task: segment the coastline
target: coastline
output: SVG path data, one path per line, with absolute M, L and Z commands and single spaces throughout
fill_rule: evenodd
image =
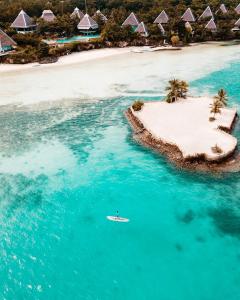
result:
M 33 70 L 36 68 L 41 68 L 41 69 L 58 67 L 72 65 L 106 58 L 130 53 L 133 50 L 138 50 L 144 48 L 144 46 L 140 47 L 134 46 L 129 47 L 119 48 L 111 48 L 95 49 L 84 51 L 72 53 L 71 54 L 59 57 L 58 61 L 53 63 L 45 64 L 41 64 L 37 62 L 33 63 L 23 64 L 8 64 L 0 63 L 0 72 L 3 73 L 14 72 L 28 70 Z M 189 44 L 189 45 L 180 49 L 184 52 L 201 50 L 201 48 L 221 46 L 222 45 L 228 44 L 228 42 L 215 42 L 209 41 L 209 42 Z M 176 49 L 165 49 L 155 52 L 177 52 L 175 51 L 171 51 Z
M 154 138 L 152 134 L 148 131 L 137 117 L 133 115 L 131 108 L 129 108 L 125 111 L 125 115 L 133 131 L 133 137 L 135 141 L 144 146 L 153 150 L 167 158 L 167 160 L 178 168 L 192 171 L 205 172 L 219 173 L 238 172 L 240 171 L 240 154 L 236 148 L 224 158 L 217 161 L 210 162 L 205 159 L 204 155 L 195 158 L 191 158 L 187 159 L 183 157 L 182 153 L 177 145 L 173 145 L 165 142 L 160 139 Z M 231 125 L 231 131 L 235 125 L 238 118 L 237 113 Z
M 45 64 L 34 63 L 24 64 L 0 64 L 0 72 L 3 73 L 8 72 L 12 72 L 28 70 L 36 68 L 43 68 L 58 67 L 77 64 L 95 60 L 98 59 L 106 58 L 131 52 L 132 48 L 133 49 L 137 47 L 127 47 L 125 48 L 112 48 L 96 49 L 85 51 L 73 53 L 63 56 L 60 57 L 57 62 L 53 63 Z

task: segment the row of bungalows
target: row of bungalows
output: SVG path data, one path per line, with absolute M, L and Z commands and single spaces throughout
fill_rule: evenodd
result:
M 198 19 L 194 15 L 191 8 L 187 8 L 187 9 L 181 17 L 181 18 L 185 23 L 185 27 L 192 30 L 192 23 L 199 21 L 203 21 L 209 19 L 204 28 L 212 32 L 217 32 L 217 27 L 214 15 L 209 5 L 203 12 Z M 137 16 L 132 12 L 123 23 L 122 26 L 131 26 L 134 31 L 137 32 L 143 36 L 147 37 L 149 34 L 146 26 L 143 22 L 139 22 Z M 156 18 L 154 21 L 154 24 L 157 24 L 159 28 L 163 35 L 165 34 L 164 24 L 165 25 L 169 23 L 169 17 L 164 9 Z M 216 12 L 217 15 L 220 11 L 223 15 L 229 13 L 226 7 L 225 4 L 221 4 Z M 235 22 L 235 27 L 231 30 L 236 31 L 240 30 L 240 18 Z M 240 4 L 235 8 L 235 12 L 240 15 Z
M 80 9 L 77 8 L 76 7 L 71 15 L 71 18 L 75 18 L 79 19 L 79 23 L 77 27 L 82 33 L 91 33 L 96 32 L 99 26 L 98 25 L 94 18 L 99 17 L 103 22 L 107 22 L 107 17 L 100 12 L 102 11 L 98 10 L 94 15 L 92 19 L 88 14 L 84 14 Z M 34 32 L 37 27 L 37 23 L 24 11 L 22 9 L 14 21 L 11 25 L 11 27 L 15 29 L 19 33 L 25 33 Z M 53 22 L 56 18 L 55 14 L 50 10 L 44 10 L 40 18 L 46 22 Z

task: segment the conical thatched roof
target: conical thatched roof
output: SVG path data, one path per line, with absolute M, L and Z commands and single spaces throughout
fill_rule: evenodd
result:
M 161 23 L 157 24 L 157 25 L 163 35 L 165 35 L 165 30 Z
M 221 11 L 223 14 L 226 14 L 228 11 L 225 5 L 226 4 L 221 4 L 217 12 Z
M 98 25 L 95 20 L 94 20 L 87 14 L 86 13 L 80 22 L 79 21 L 78 28 L 79 30 L 83 30 L 98 29 Z
M 205 27 L 207 29 L 213 32 L 217 30 L 217 27 L 215 23 L 213 17 L 207 24 Z
M 145 37 L 148 37 L 149 35 L 148 31 L 144 23 L 145 22 L 141 22 L 138 26 L 135 31 L 136 32 Z
M 42 14 L 41 18 L 45 21 L 47 22 L 51 22 L 54 21 L 55 17 L 56 18 L 52 11 L 50 10 L 44 10 L 42 13 Z
M 238 13 L 236 14 L 240 14 L 240 2 L 237 7 L 236 6 L 235 11 Z
M 3 51 L 5 47 L 12 47 L 17 45 L 16 42 L 3 31 L 0 28 L 0 52 L 2 49 Z
M 234 25 L 238 27 L 240 27 L 240 18 L 239 18 Z
M 193 30 L 191 24 L 188 22 L 185 23 L 185 28 L 188 29 L 190 29 L 192 31 Z
M 158 16 L 155 20 L 154 23 L 155 24 L 164 24 L 168 23 L 169 19 L 168 15 L 166 13 L 164 9 Z
M 81 20 L 84 16 L 84 14 L 80 9 L 76 7 L 71 15 L 71 18 L 77 18 Z
M 99 17 L 103 22 L 107 22 L 108 18 L 107 20 L 107 17 L 99 10 L 98 9 L 94 15 L 94 17 Z
M 204 11 L 200 17 L 199 16 L 199 20 L 211 17 L 212 18 L 214 18 L 213 14 L 209 5 Z
M 11 27 L 14 28 L 25 29 L 33 27 L 37 26 L 36 25 L 35 23 L 22 9 L 19 14 L 12 24 Z
M 122 26 L 130 26 L 128 25 L 133 26 L 138 26 L 139 24 L 139 22 L 135 14 L 132 12 L 123 23 Z
M 183 21 L 188 22 L 195 22 L 195 18 L 192 12 L 191 8 L 188 8 L 185 12 L 181 18 Z

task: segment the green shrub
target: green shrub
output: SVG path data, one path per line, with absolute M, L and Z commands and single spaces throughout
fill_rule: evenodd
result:
M 142 108 L 144 104 L 142 101 L 135 101 L 132 106 L 133 110 L 136 111 L 140 111 Z
M 209 117 L 209 121 L 212 122 L 216 120 L 214 117 Z
M 215 146 L 211 148 L 212 152 L 216 154 L 220 154 L 224 151 L 216 144 Z

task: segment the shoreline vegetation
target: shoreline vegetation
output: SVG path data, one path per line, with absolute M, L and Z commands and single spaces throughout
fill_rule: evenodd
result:
M 211 41 L 228 41 L 240 38 L 240 4 L 227 0 L 222 5 L 218 4 L 214 1 L 210 0 L 205 4 L 200 1 L 196 1 L 190 5 L 188 1 L 178 1 L 174 4 L 170 1 L 155 1 L 121 0 L 115 6 L 114 1 L 104 0 L 99 3 L 88 1 L 86 7 L 84 1 L 80 1 L 77 8 L 74 0 L 55 2 L 33 0 L 29 1 L 18 0 L 10 5 L 7 0 L 3 0 L 1 4 L 0 19 L 0 26 L 5 35 L 3 40 L 0 35 L 0 53 L 2 48 L 4 54 L 0 54 L 0 61 L 11 64 L 23 64 L 38 62 L 42 64 L 53 63 L 60 57 L 73 53 L 106 48 L 121 48 L 137 46 L 150 46 L 157 47 L 162 46 L 183 47 L 193 43 L 199 43 Z
M 136 101 L 125 113 L 127 119 L 133 130 L 133 138 L 139 143 L 146 147 L 150 148 L 164 156 L 173 164 L 181 169 L 204 172 L 236 172 L 240 171 L 240 154 L 237 150 L 237 139 L 231 135 L 231 133 L 237 121 L 238 117 L 236 109 L 226 108 L 227 102 L 227 94 L 222 88 L 214 98 L 201 97 L 195 98 L 187 96 L 188 84 L 183 81 L 174 80 L 170 80 L 170 84 L 167 88 L 168 92 L 165 101 L 149 102 Z M 183 94 L 174 93 L 172 88 L 178 82 L 183 88 Z M 173 96 L 171 100 L 169 96 Z M 197 111 L 197 115 L 193 113 Z

